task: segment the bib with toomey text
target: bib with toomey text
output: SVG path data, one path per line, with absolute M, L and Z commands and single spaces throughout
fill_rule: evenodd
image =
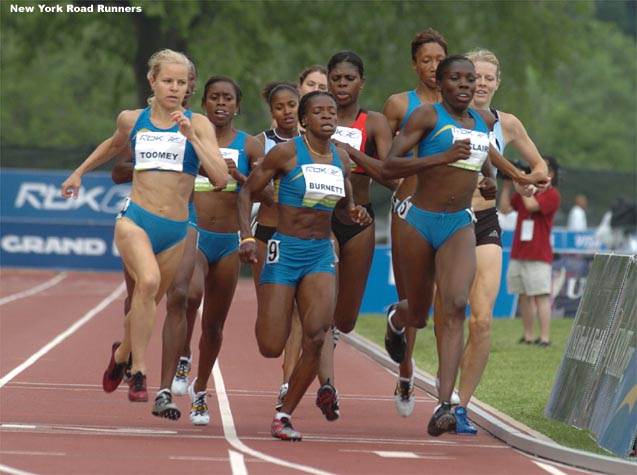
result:
M 183 168 L 187 138 L 178 132 L 163 132 L 141 131 L 136 134 L 135 151 L 135 170 L 162 170 L 182 172 Z

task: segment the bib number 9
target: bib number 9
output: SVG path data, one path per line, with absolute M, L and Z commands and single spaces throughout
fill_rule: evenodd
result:
M 280 252 L 280 240 L 269 239 L 267 245 L 266 260 L 266 264 L 274 264 L 279 262 Z

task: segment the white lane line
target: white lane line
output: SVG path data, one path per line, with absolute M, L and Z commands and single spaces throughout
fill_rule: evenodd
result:
M 538 466 L 552 475 L 567 475 L 566 473 L 553 466 L 549 465 L 545 463 L 533 460 L 533 464 L 534 463 Z
M 68 454 L 61 452 L 48 452 L 26 451 L 8 451 L 4 450 L 0 452 L 0 454 L 15 455 L 22 455 L 43 456 L 65 456 Z
M 37 475 L 33 473 L 21 470 L 2 464 L 0 464 L 0 473 L 5 473 L 11 475 Z
M 52 349 L 74 333 L 86 323 L 105 308 L 122 294 L 125 289 L 125 283 L 121 283 L 112 293 L 63 332 L 61 333 L 38 351 L 32 355 L 23 363 L 11 371 L 0 379 L 0 389 L 4 386 L 16 376 L 31 366 Z
M 74 426 L 76 427 L 64 426 L 57 426 L 56 429 L 82 432 L 105 433 L 111 434 L 112 433 L 116 434 L 135 435 L 141 434 L 144 435 L 177 435 L 179 432 L 172 430 L 160 430 L 154 429 L 132 428 L 120 427 L 122 428 L 106 428 L 86 427 Z
M 217 462 L 228 462 L 229 459 L 226 457 L 215 457 L 193 456 L 172 456 L 168 457 L 170 460 L 187 461 L 196 461 Z
M 57 284 L 66 278 L 68 274 L 66 272 L 62 272 L 49 280 L 30 289 L 14 294 L 1 298 L 0 299 L 0 306 L 14 301 L 23 298 L 36 294 L 53 286 Z
M 233 475 L 248 475 L 248 473 L 243 454 L 229 449 L 230 461 Z
M 390 451 L 371 451 L 380 457 L 387 458 L 406 458 L 415 459 L 420 458 L 418 455 L 412 452 Z
M 180 438 L 222 440 L 225 438 L 221 435 L 210 435 L 191 433 L 188 430 L 180 431 L 157 429 L 149 429 L 126 427 L 113 427 L 111 428 L 105 427 L 61 426 L 55 425 L 0 424 L 0 440 L 3 432 L 36 432 L 42 434 L 65 434 L 76 435 L 79 433 L 94 436 L 117 436 L 117 435 L 129 437 L 153 437 Z M 229 460 L 226 456 L 223 460 Z
M 297 464 L 265 454 L 255 450 L 247 446 L 238 438 L 225 388 L 225 384 L 217 361 L 213 368 L 212 372 L 215 383 L 216 392 L 225 436 L 228 443 L 240 452 L 273 464 L 315 475 L 334 475 L 329 472 L 324 471 L 301 464 Z M 284 443 L 292 443 L 290 442 L 281 442 Z

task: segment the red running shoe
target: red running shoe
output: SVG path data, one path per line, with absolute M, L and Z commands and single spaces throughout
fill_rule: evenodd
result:
M 271 426 L 271 433 L 273 437 L 283 440 L 288 441 L 302 441 L 302 434 L 294 429 L 291 424 L 289 418 L 284 417 L 280 419 L 274 419 Z
M 340 415 L 340 410 L 339 406 L 338 393 L 329 381 L 320 387 L 317 393 L 316 404 L 328 421 L 334 421 L 338 419 Z
M 125 369 L 127 364 L 126 362 L 116 363 L 114 359 L 114 354 L 116 350 L 121 344 L 121 342 L 117 341 L 112 344 L 112 352 L 109 364 L 103 376 L 103 390 L 108 393 L 115 391 L 123 379 Z
M 128 397 L 131 402 L 148 402 L 148 395 L 146 385 L 146 376 L 140 370 L 132 375 L 131 379 L 129 382 L 129 392 Z

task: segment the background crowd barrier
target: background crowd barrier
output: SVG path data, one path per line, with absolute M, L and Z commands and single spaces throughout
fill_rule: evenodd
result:
M 635 351 L 637 340 L 637 268 L 635 256 L 597 254 L 594 258 L 586 289 L 582 298 L 550 397 L 545 410 L 546 416 L 582 429 L 588 429 L 601 447 L 623 457 L 627 456 L 633 446 L 637 432 L 637 355 Z
M 0 265 L 14 267 L 112 271 L 121 269 L 121 261 L 113 242 L 114 218 L 121 208 L 124 199 L 130 192 L 130 185 L 115 185 L 107 172 L 94 172 L 83 177 L 82 188 L 78 199 L 63 199 L 60 194 L 60 185 L 70 172 L 66 171 L 3 169 L 0 174 L 1 196 L 0 225 Z M 555 230 L 552 236 L 555 254 L 554 272 L 554 316 L 574 316 L 589 272 L 594 252 L 600 249 L 592 230 L 578 233 Z M 361 309 L 361 313 L 384 313 L 389 305 L 397 300 L 392 270 L 390 246 L 377 245 Z M 503 236 L 503 278 L 494 310 L 494 317 L 511 317 L 517 314 L 517 297 L 507 293 L 505 277 L 509 259 L 512 232 L 505 232 Z
M 45 268 L 110 271 L 122 269 L 121 260 L 113 243 L 114 218 L 121 209 L 124 200 L 130 193 L 130 185 L 115 185 L 111 179 L 110 173 L 96 172 L 84 176 L 78 199 L 64 199 L 61 195 L 60 186 L 70 172 L 4 169 L 0 174 L 0 265 L 12 267 Z
M 604 247 L 595 239 L 594 230 L 571 232 L 557 229 L 552 232 L 552 241 L 554 252 L 553 275 L 553 317 L 571 317 L 575 316 L 592 262 L 594 254 Z M 377 245 L 367 286 L 361 309 L 361 313 L 384 313 L 390 304 L 394 303 L 397 299 L 394 276 L 392 271 L 390 246 Z M 502 236 L 503 246 L 503 263 L 501 284 L 494 308 L 494 317 L 513 317 L 519 314 L 517 307 L 517 295 L 507 293 L 506 272 L 508 266 L 513 235 L 513 231 L 504 231 Z

